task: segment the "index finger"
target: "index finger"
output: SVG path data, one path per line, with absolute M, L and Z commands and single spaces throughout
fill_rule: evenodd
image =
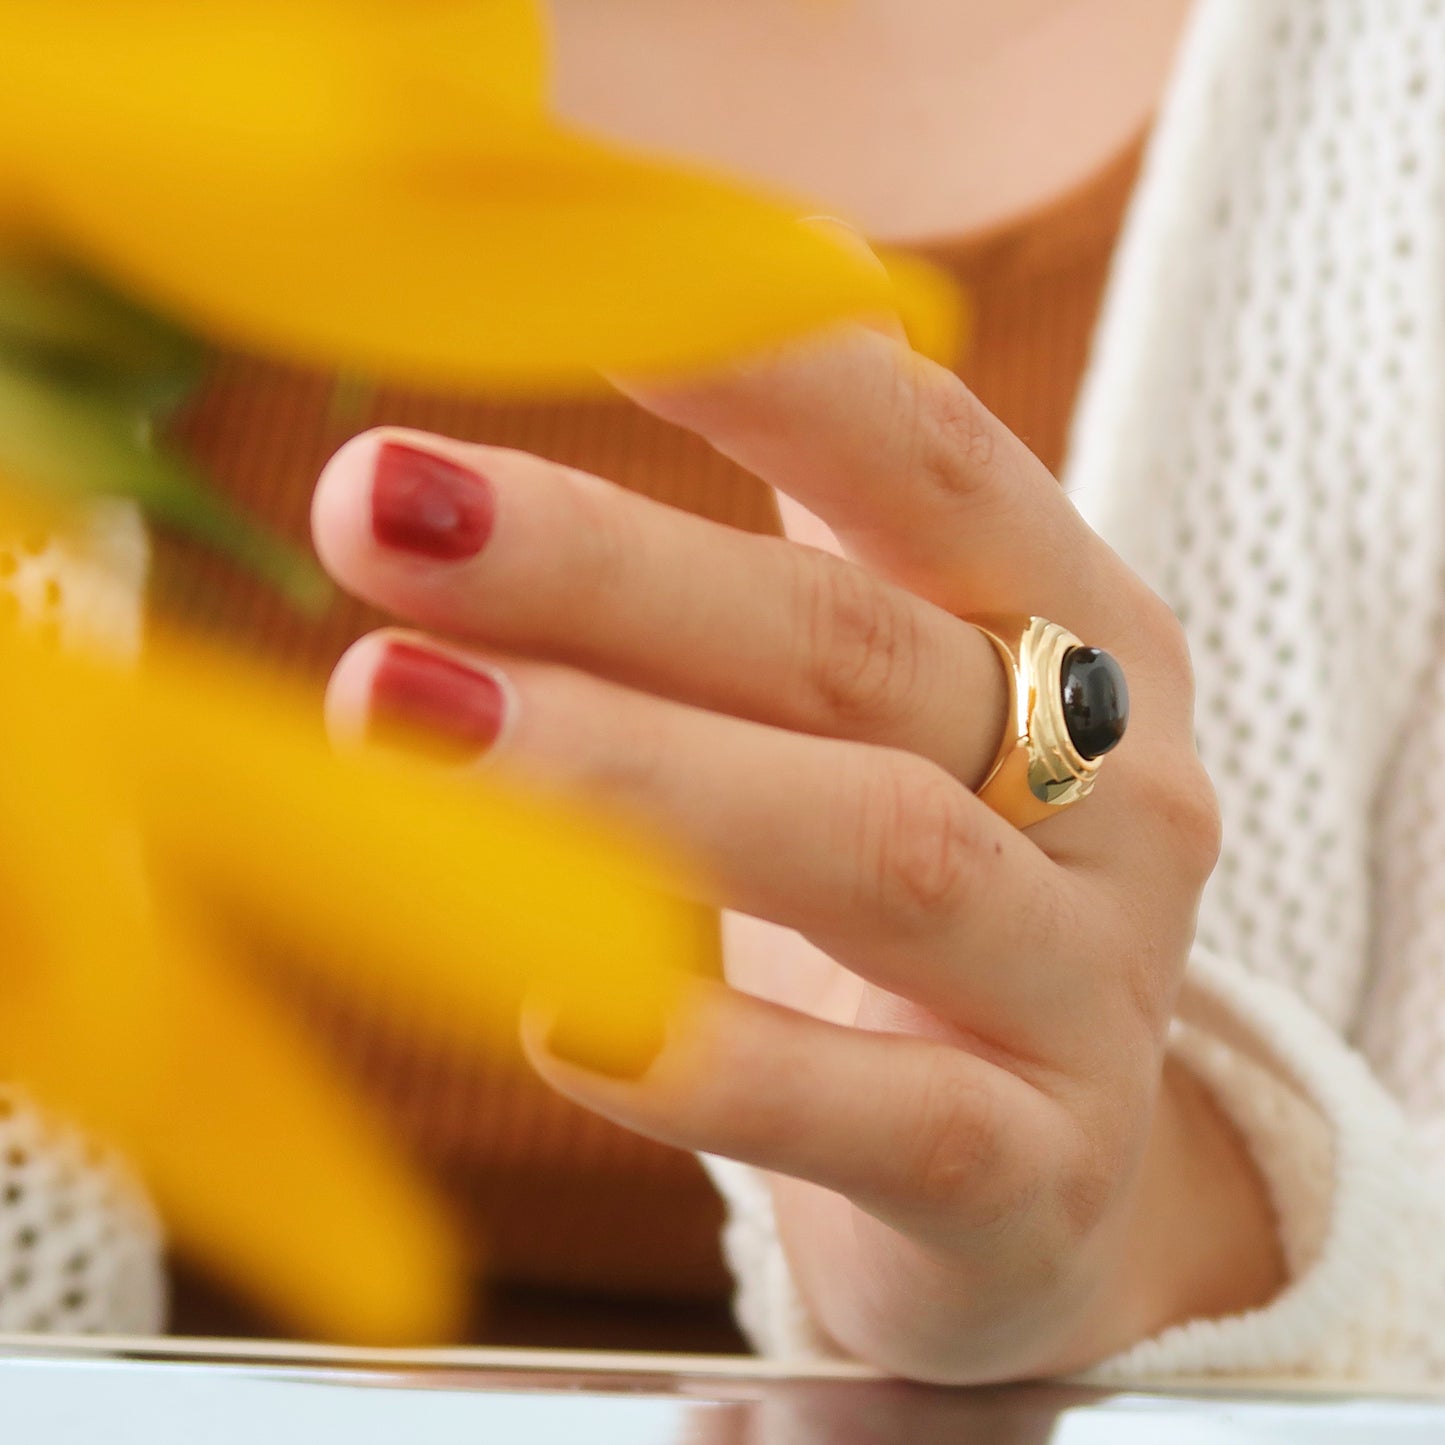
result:
M 987 612 L 1043 613 L 1086 635 L 1116 633 L 1119 627 L 1118 585 L 1126 570 L 1081 519 L 1045 466 L 952 373 L 916 354 L 893 337 L 856 324 L 702 383 L 677 389 L 626 387 L 636 400 L 669 421 L 688 427 L 757 476 L 802 503 L 830 525 L 850 555 L 956 614 Z

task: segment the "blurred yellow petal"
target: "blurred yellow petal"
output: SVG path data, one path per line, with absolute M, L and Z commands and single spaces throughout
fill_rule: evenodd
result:
M 45 191 L 73 165 L 133 173 L 186 173 L 199 182 L 210 172 L 244 186 L 249 201 L 264 202 L 271 183 L 370 164 L 466 136 L 496 114 L 539 115 L 546 100 L 547 72 L 543 18 L 535 0 L 205 0 L 0 0 L 0 192 Z
M 903 320 L 910 345 L 921 354 L 951 368 L 957 366 L 966 356 L 974 318 L 970 295 L 958 288 L 946 274 L 914 256 L 885 249 L 878 251 L 890 275 L 894 307 Z
M 446 1339 L 457 1324 L 465 1265 L 447 1221 L 356 1101 L 247 973 L 225 930 L 281 944 L 280 959 L 320 971 L 349 993 L 406 1013 L 442 1041 L 476 1049 L 513 1035 L 525 995 L 564 1008 L 597 1057 L 627 1065 L 653 1045 L 683 970 L 706 958 L 695 913 L 662 891 L 676 872 L 657 849 L 598 820 L 494 791 L 454 788 L 420 765 L 333 757 L 304 703 L 236 665 L 160 642 L 139 675 L 7 638 L 0 645 L 7 695 L 0 726 L 0 894 L 10 947 L 1 957 L 0 1070 L 129 1155 L 152 1188 L 178 1248 L 265 1303 L 299 1332 L 374 1343 Z
M 166 992 L 160 1089 L 145 1137 L 121 1141 L 145 1174 L 175 1247 L 306 1337 L 373 1344 L 433 1344 L 455 1339 L 463 1320 L 467 1269 L 451 1222 L 411 1172 L 358 1093 L 325 1066 L 296 1024 L 251 983 L 213 938 L 183 922 L 175 942 L 173 984 Z
M 0 755 L 9 760 L 0 773 L 0 889 L 5 913 L 4 1007 L 0 1009 L 0 1068 L 41 1085 L 50 1082 L 49 1063 L 74 1064 L 95 1086 L 86 1096 L 88 1117 L 103 1111 L 106 1126 L 133 1133 L 144 1111 L 153 1061 L 155 1005 L 158 994 L 157 958 L 135 811 L 134 770 L 126 769 L 84 706 L 58 709 L 50 680 L 56 663 L 36 645 L 7 638 L 0 648 L 0 666 L 6 679 L 4 707 L 0 707 Z
M 553 129 L 529 126 L 465 153 L 389 176 L 336 174 L 284 193 L 273 185 L 264 206 L 227 176 L 92 174 L 50 200 L 58 230 L 93 262 L 213 334 L 252 348 L 420 383 L 508 389 L 586 388 L 597 370 L 643 376 L 697 371 L 773 345 L 847 316 L 895 308 L 924 336 L 937 336 L 950 293 L 932 272 L 915 265 L 890 278 L 837 242 L 795 222 L 796 208 L 684 170 L 629 157 Z
M 237 973 L 215 966 L 221 950 L 193 926 L 179 933 L 183 909 L 155 894 L 144 864 L 134 789 L 139 775 L 121 734 L 106 726 L 131 689 L 116 676 L 98 690 L 75 688 L 88 673 L 13 641 L 5 646 L 6 706 L 0 713 L 0 747 L 11 763 L 0 775 L 0 890 L 5 903 L 7 948 L 0 967 L 6 1005 L 0 1012 L 0 1070 L 125 1154 L 152 1190 L 176 1247 L 269 1308 L 300 1332 L 367 1342 L 432 1342 L 451 1337 L 459 1321 L 464 1271 L 448 1224 L 351 1093 L 312 1056 L 289 1023 Z
M 660 846 L 631 836 L 616 822 L 491 786 L 460 786 L 420 764 L 376 757 L 336 757 L 302 703 L 217 660 L 153 643 L 135 722 L 147 829 L 161 859 L 206 897 L 353 992 L 405 1005 L 418 1026 L 471 1047 L 513 1038 L 521 998 L 534 991 L 586 1018 L 599 1053 L 628 1058 L 649 1045 L 674 998 L 680 970 L 701 967 L 706 956 L 695 913 L 669 888 L 684 881 Z
M 916 263 L 888 278 L 850 248 L 795 222 L 809 207 L 581 138 L 520 107 L 503 77 L 533 64 L 520 21 L 487 57 L 459 39 L 450 55 L 435 52 L 435 25 L 385 21 L 408 7 L 324 3 L 268 57 L 243 20 L 252 8 L 233 2 L 182 24 L 173 5 L 129 0 L 119 11 L 146 19 L 147 38 L 168 15 L 182 37 L 159 35 L 150 49 L 111 29 L 101 54 L 126 55 L 124 83 L 71 68 L 44 26 L 0 67 L 0 142 L 20 157 L 31 205 L 51 236 L 159 305 L 236 344 L 412 382 L 521 389 L 594 386 L 596 370 L 645 375 L 697 371 L 847 316 L 896 306 L 922 341 L 946 345 L 950 290 Z M 395 79 L 421 51 L 435 70 L 422 98 Z M 454 15 L 454 5 L 420 5 L 421 16 Z M 44 121 L 57 107 L 69 108 L 62 124 Z
M 20 696 L 34 696 L 35 732 L 18 738 L 16 756 L 39 758 L 36 768 L 16 769 L 17 780 L 42 776 L 45 757 L 100 757 L 90 770 L 115 793 L 103 770 L 135 779 L 134 824 L 167 885 L 205 903 L 214 916 L 259 931 L 284 955 L 358 993 L 404 1001 L 417 1023 L 444 1039 L 477 1047 L 512 1038 L 521 1000 L 533 992 L 588 1019 L 598 1051 L 625 1055 L 650 1043 L 676 995 L 680 971 L 707 965 L 695 910 L 678 899 L 690 881 L 662 845 L 632 834 L 617 821 L 492 785 L 460 787 L 423 764 L 372 756 L 339 757 L 329 748 L 310 703 L 234 661 L 153 639 L 139 677 L 88 659 L 36 655 L 34 648 L 10 642 L 0 657 Z M 28 882 L 70 929 L 94 915 L 99 933 L 123 906 L 137 909 L 118 888 L 91 911 L 83 876 L 59 866 L 75 835 L 104 839 L 97 808 L 78 784 L 55 814 L 53 847 Z M 43 805 L 47 790 L 40 783 L 17 798 L 16 813 Z M 133 929 L 122 940 L 143 963 L 149 944 Z M 25 712 L 6 707 L 0 738 Z M 46 715 L 72 721 L 41 732 Z

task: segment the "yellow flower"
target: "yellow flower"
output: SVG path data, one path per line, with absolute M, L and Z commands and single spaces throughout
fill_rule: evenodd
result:
M 401 759 L 332 756 L 306 706 L 234 665 L 172 644 L 155 644 L 138 676 L 93 660 L 56 656 L 10 635 L 0 640 L 6 699 L 0 721 L 0 885 L 7 944 L 0 956 L 0 1070 L 127 1152 L 153 1190 L 176 1245 L 270 1307 L 294 1329 L 313 1336 L 396 1343 L 453 1338 L 467 1271 L 445 1214 L 403 1166 L 377 1125 L 259 985 L 238 938 L 259 936 L 286 966 L 324 972 L 356 996 L 399 1008 L 442 1043 L 479 1048 L 512 1035 L 524 995 L 561 1008 L 604 1057 L 633 1058 L 656 1036 L 681 970 L 700 961 L 696 916 L 673 896 L 676 870 L 658 848 L 607 821 L 512 796 L 500 786 L 465 794 Z
M 298 586 L 293 562 L 219 510 L 136 424 L 169 405 L 196 373 L 185 332 L 370 378 L 497 390 L 589 387 L 598 372 L 672 376 L 711 366 L 852 314 L 899 308 L 926 351 L 949 351 L 954 310 L 933 273 L 899 260 L 888 276 L 827 231 L 795 224 L 810 207 L 585 138 L 548 117 L 545 30 L 531 0 L 0 0 L 0 473 L 62 493 L 120 489 Z M 445 1338 L 456 1322 L 463 1265 L 445 1217 L 250 974 L 241 937 L 358 991 L 397 1001 L 439 1036 L 473 1047 L 513 1030 L 520 997 L 537 989 L 590 1031 L 594 1051 L 633 1057 L 665 1017 L 678 969 L 696 960 L 695 916 L 665 894 L 669 863 L 612 823 L 535 806 L 498 788 L 461 799 L 403 763 L 332 758 L 298 705 L 228 663 L 156 643 L 139 678 L 0 638 L 0 901 L 4 907 L 0 1071 L 127 1150 L 152 1186 L 176 1241 L 306 1333 L 391 1342 Z M 128 299 L 79 291 L 54 258 L 103 278 Z
M 0 211 L 13 231 L 63 249 L 215 338 L 302 360 L 426 383 L 512 389 L 587 385 L 596 370 L 646 375 L 695 370 L 789 338 L 841 316 L 901 306 L 927 350 L 949 346 L 946 289 L 924 269 L 899 263 L 892 282 L 846 244 L 795 223 L 800 207 L 695 171 L 593 142 L 547 117 L 544 30 L 533 0 L 89 0 L 0 0 Z

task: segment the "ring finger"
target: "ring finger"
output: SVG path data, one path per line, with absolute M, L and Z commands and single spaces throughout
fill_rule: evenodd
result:
M 494 739 L 492 757 L 523 777 L 629 811 L 692 846 L 711 890 L 705 899 L 794 928 L 865 978 L 1014 1049 L 1026 1031 L 1031 1051 L 1047 1033 L 1051 1049 L 1068 1049 L 1070 992 L 1098 987 L 1083 971 L 1062 980 L 1028 961 L 1050 957 L 1049 937 L 1082 911 L 1075 881 L 935 765 L 897 750 L 806 736 L 649 696 L 565 668 L 511 660 L 499 667 L 417 635 L 390 629 L 361 639 L 338 665 L 328 697 L 329 724 L 343 739 L 393 729 L 451 734 L 450 761 L 465 770 Z

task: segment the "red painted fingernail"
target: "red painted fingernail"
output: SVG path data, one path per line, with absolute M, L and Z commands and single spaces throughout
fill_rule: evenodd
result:
M 366 732 L 369 740 L 424 753 L 451 764 L 474 760 L 487 752 L 499 736 L 505 719 L 507 701 L 503 687 L 495 676 L 451 657 L 406 643 L 390 642 L 373 676 Z
M 373 534 L 384 546 L 447 561 L 459 561 L 477 554 L 488 539 L 494 520 L 494 497 L 489 483 L 477 473 L 449 459 L 400 442 L 388 441 L 381 446 L 375 461 L 372 491 Z

